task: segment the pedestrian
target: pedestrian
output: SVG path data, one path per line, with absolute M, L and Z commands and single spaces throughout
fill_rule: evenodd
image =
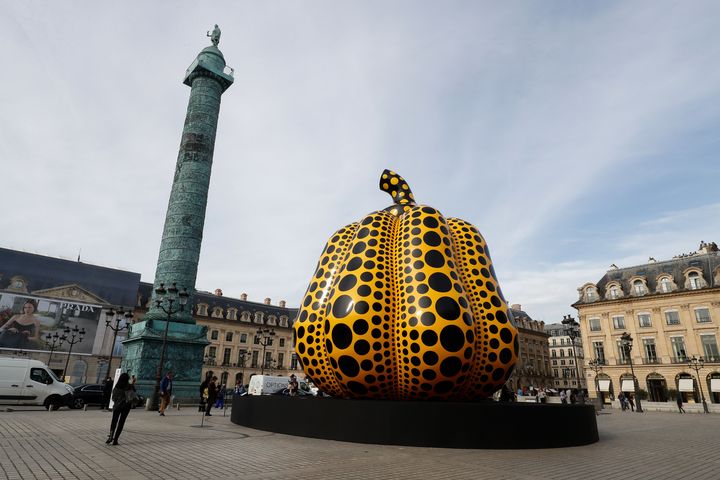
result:
M 241 396 L 246 394 L 247 392 L 244 385 L 240 382 L 236 382 L 236 385 L 234 391 L 234 395 Z
M 225 385 L 222 385 L 219 390 L 218 393 L 217 399 L 215 403 L 215 408 L 221 409 L 224 408 L 224 402 L 226 393 L 226 389 Z
M 162 380 L 160 384 L 160 399 L 159 416 L 165 416 L 165 411 L 171 400 L 172 391 L 173 383 L 172 381 L 173 375 L 172 371 L 168 371 L 165 376 Z
M 216 376 L 213 376 L 207 385 L 206 389 L 207 393 L 206 405 L 205 416 L 212 416 L 210 413 L 213 405 L 217 399 L 218 392 L 216 384 L 217 378 Z
M 561 404 L 567 404 L 567 398 L 566 393 L 564 390 L 560 390 L 559 397 L 560 395 Z
M 109 410 L 109 404 L 113 387 L 113 379 L 108 375 L 103 383 L 102 403 L 101 406 L 101 410 Z
M 679 413 L 685 413 L 685 411 L 683 407 L 683 402 L 682 393 L 678 391 L 676 396 L 676 400 L 679 411 Z
M 297 396 L 298 387 L 298 383 L 295 375 L 291 374 L 288 384 L 288 391 L 290 396 Z
M 626 410 L 625 397 L 624 393 L 622 392 L 620 392 L 617 397 L 621 407 L 621 410 L 624 411 Z
M 632 411 L 634 412 L 635 410 L 634 394 L 631 393 L 626 397 L 629 405 Z
M 129 382 L 129 375 L 123 372 L 119 377 L 111 396 L 113 403 L 113 411 L 109 435 L 105 443 L 108 444 L 118 445 L 118 439 L 123 429 L 125 422 L 133 403 L 137 398 L 137 394 L 132 386 Z
M 209 370 L 206 374 L 205 380 L 200 384 L 199 391 L 200 396 L 199 407 L 198 412 L 204 412 L 206 407 L 207 389 L 208 384 L 212 377 L 213 372 Z
M 545 404 L 547 395 L 545 389 L 541 387 L 538 394 L 540 401 L 541 404 Z

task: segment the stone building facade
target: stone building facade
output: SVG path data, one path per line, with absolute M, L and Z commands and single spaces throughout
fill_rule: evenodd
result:
M 518 360 L 512 375 L 508 380 L 508 385 L 514 390 L 525 387 L 552 387 L 552 376 L 550 366 L 550 356 L 548 344 L 548 334 L 544 331 L 545 322 L 533 320 L 522 308 L 520 304 L 512 304 L 510 309 L 517 327 L 520 349 Z
M 646 392 L 650 401 L 673 400 L 681 379 L 692 379 L 695 391 L 682 393 L 685 401 L 698 401 L 700 396 L 698 382 L 687 362 L 690 357 L 703 357 L 705 364 L 700 373 L 700 381 L 708 402 L 720 403 L 720 389 L 720 354 L 718 348 L 718 330 L 720 326 L 720 255 L 716 243 L 702 243 L 697 251 L 677 256 L 667 261 L 657 261 L 651 257 L 646 264 L 623 268 L 614 265 L 595 283 L 587 283 L 578 289 L 580 299 L 573 305 L 578 311 L 586 360 L 597 360 L 601 368 L 596 374 L 588 369 L 587 378 L 591 396 L 599 394 L 606 399 L 616 396 L 622 390 L 630 390 L 631 382 L 626 382 L 623 389 L 623 380 L 632 380 L 630 360 L 640 389 Z M 630 354 L 620 345 L 620 336 L 626 332 L 631 335 L 633 342 Z
M 545 325 L 545 331 L 549 334 L 548 343 L 550 354 L 551 368 L 553 379 L 553 387 L 557 389 L 580 388 L 587 388 L 587 383 L 584 377 L 584 351 L 582 345 L 582 340 L 579 335 L 573 339 L 567 334 L 567 327 L 559 323 Z

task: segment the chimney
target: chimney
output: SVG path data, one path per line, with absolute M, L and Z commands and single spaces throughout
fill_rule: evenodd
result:
M 281 300 L 279 303 L 279 307 L 284 308 L 285 308 L 286 304 L 286 301 L 285 300 Z
M 512 310 L 521 311 L 522 311 L 521 304 L 512 304 L 511 307 Z
M 265 298 L 264 300 L 264 304 L 267 305 L 271 305 L 271 299 L 269 298 Z
M 223 293 L 221 289 L 220 288 L 216 288 L 218 289 L 215 289 L 214 294 L 217 296 L 223 296 Z
M 240 296 L 240 299 L 243 301 L 247 301 L 247 295 L 246 293 L 242 293 Z

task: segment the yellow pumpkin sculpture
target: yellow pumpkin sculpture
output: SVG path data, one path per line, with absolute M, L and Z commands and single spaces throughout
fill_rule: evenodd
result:
M 416 205 L 410 188 L 399 175 L 385 169 L 380 180 L 380 189 L 392 195 L 395 204 L 337 231 L 327 243 L 310 283 L 295 325 L 296 352 L 304 371 L 321 390 L 333 396 L 349 398 L 472 400 L 487 397 L 502 386 L 511 373 L 518 354 L 517 328 L 498 285 L 485 241 L 476 228 L 463 220 L 443 217 L 435 208 Z

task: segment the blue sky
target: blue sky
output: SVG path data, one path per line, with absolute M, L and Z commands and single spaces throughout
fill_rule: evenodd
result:
M 0 51 L 5 67 L 0 94 L 0 165 L 5 189 L 1 246 L 74 259 L 81 248 L 84 261 L 136 271 L 152 282 L 189 90 L 182 82 L 183 72 L 208 41 L 204 33 L 217 22 L 223 31 L 220 47 L 237 78 L 223 97 L 197 287 L 260 301 L 267 296 L 297 306 L 325 242 L 335 230 L 389 204 L 390 198 L 376 188 L 381 170 L 389 167 L 407 178 L 418 201 L 475 224 L 487 238 L 503 291 L 510 303 L 520 303 L 531 316 L 553 324 L 569 312 L 582 283 L 599 280 L 611 263 L 627 266 L 695 250 L 701 240 L 720 241 L 720 200 L 717 196 L 720 110 L 720 4 L 716 2 L 445 2 L 416 1 L 212 2 L 162 2 L 5 3 L 0 21 Z

